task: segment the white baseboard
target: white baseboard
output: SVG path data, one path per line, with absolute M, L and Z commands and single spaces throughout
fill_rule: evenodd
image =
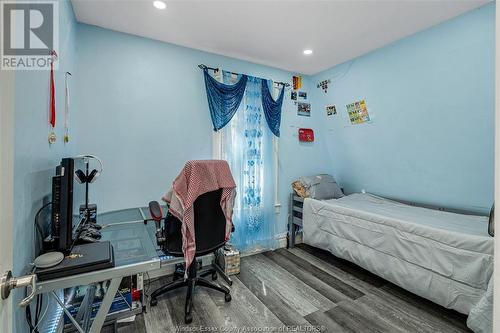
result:
M 287 233 L 278 235 L 277 240 L 277 248 L 286 248 L 287 246 Z

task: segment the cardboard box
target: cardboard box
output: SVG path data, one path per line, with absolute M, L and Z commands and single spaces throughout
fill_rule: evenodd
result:
M 238 250 L 234 246 L 230 245 L 226 245 L 217 251 L 215 260 L 217 264 L 227 275 L 232 275 L 239 274 L 240 270 L 240 254 Z

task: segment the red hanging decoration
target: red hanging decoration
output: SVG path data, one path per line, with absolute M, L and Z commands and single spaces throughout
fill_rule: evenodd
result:
M 49 117 L 48 121 L 51 127 L 50 132 L 48 138 L 49 144 L 54 144 L 56 141 L 56 135 L 54 131 L 55 126 L 56 122 L 56 109 L 55 94 L 54 71 L 54 63 L 57 59 L 57 54 L 55 50 L 52 50 L 50 53 L 51 58 L 50 69 L 50 92 L 49 113 Z
M 50 111 L 49 122 L 53 129 L 55 127 L 56 119 L 56 115 L 55 94 L 54 73 L 54 63 L 57 59 L 57 54 L 55 50 L 53 50 L 49 53 L 52 57 L 50 67 Z

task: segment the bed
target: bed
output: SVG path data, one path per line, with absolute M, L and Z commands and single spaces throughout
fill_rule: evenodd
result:
M 493 238 L 488 235 L 488 217 L 458 214 L 411 206 L 369 194 L 357 193 L 337 199 L 325 200 L 305 199 L 303 209 L 303 238 L 305 243 L 328 251 L 337 256 L 350 261 L 409 291 L 443 306 L 469 315 L 467 325 L 476 332 L 491 332 L 493 253 Z

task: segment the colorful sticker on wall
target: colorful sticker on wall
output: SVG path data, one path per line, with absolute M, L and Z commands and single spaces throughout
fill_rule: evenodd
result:
M 327 105 L 326 108 L 326 112 L 327 116 L 336 115 L 337 113 L 336 106 L 334 105 Z
M 367 109 L 365 100 L 363 99 L 364 100 L 357 101 L 353 103 L 346 105 L 347 110 L 351 124 L 360 124 L 365 123 L 370 121 L 370 117 Z
M 304 100 L 308 99 L 307 98 L 307 92 L 300 91 L 299 93 L 298 91 L 298 95 L 299 99 Z
M 302 142 L 314 142 L 314 132 L 312 129 L 306 128 L 299 128 L 298 133 L 299 141 Z
M 295 91 L 291 91 L 291 100 L 292 100 L 296 101 L 297 99 L 297 92 Z
M 310 117 L 311 110 L 311 106 L 310 103 L 298 102 L 297 105 L 297 114 L 300 116 L 306 116 Z
M 293 76 L 293 90 L 296 90 L 301 89 L 302 85 L 302 77 L 300 76 Z

